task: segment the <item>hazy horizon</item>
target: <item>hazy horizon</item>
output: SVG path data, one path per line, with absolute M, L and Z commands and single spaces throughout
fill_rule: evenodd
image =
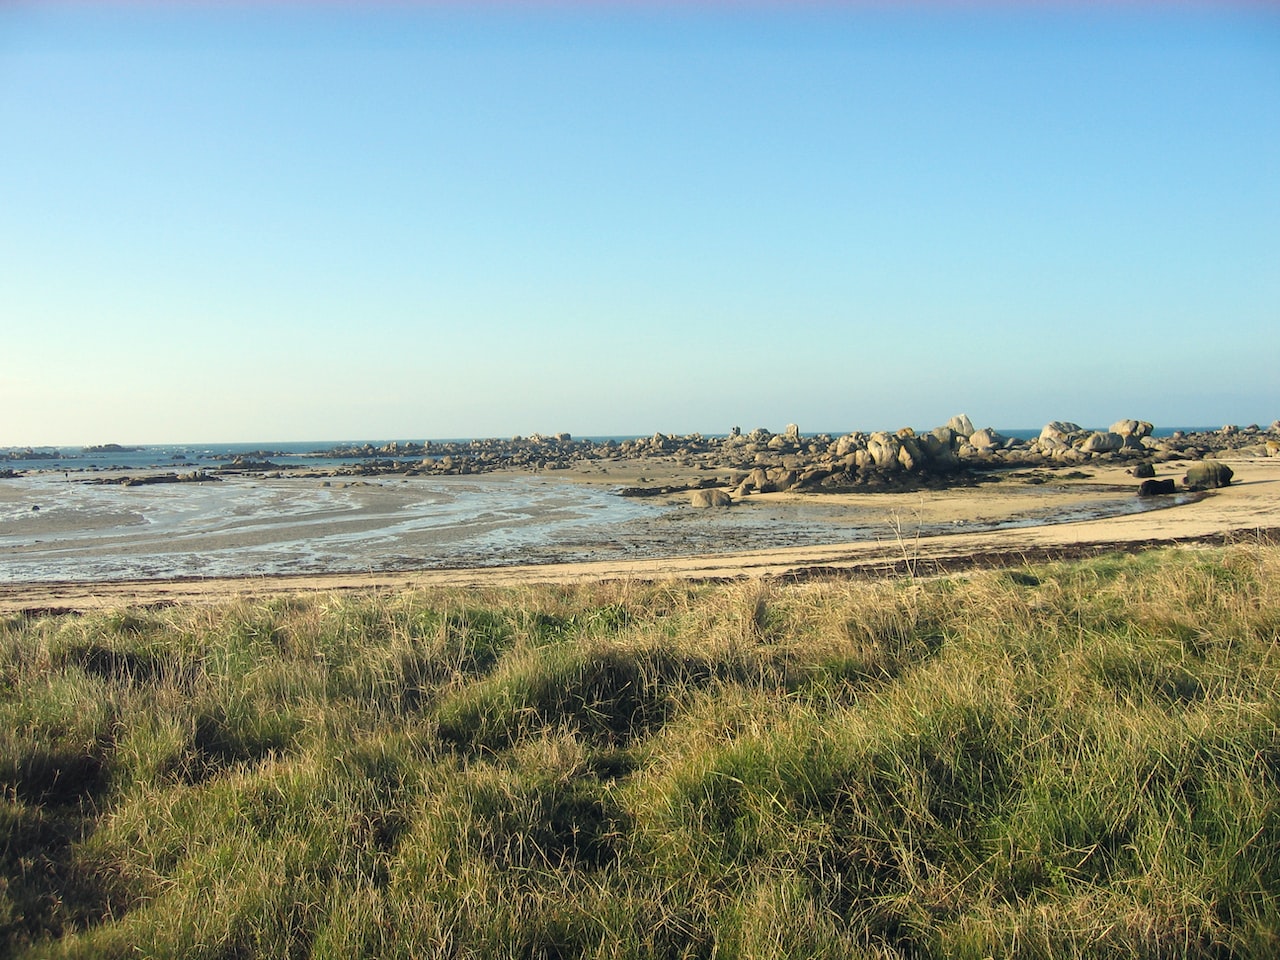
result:
M 768 429 L 931 427 L 964 410 L 978 425 L 1030 430 L 1057 418 L 1097 426 L 1130 416 L 1165 425 L 1272 423 L 1280 407 L 1280 7 L 1258 3 L 718 3 L 176 2 L 52 2 L 0 6 L 0 446 L 188 443 L 187 437 L 503 437 L 564 431 L 583 436 Z

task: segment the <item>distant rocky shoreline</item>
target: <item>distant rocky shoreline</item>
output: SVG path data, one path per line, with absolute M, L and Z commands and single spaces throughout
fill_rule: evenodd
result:
M 962 482 L 966 473 L 1012 468 L 1061 467 L 1122 461 L 1136 466 L 1175 460 L 1200 460 L 1230 453 L 1243 456 L 1280 456 L 1280 420 L 1265 429 L 1254 425 L 1153 437 L 1153 424 L 1135 419 L 1117 421 L 1106 431 L 1089 430 L 1071 422 L 1052 421 L 1031 441 L 1004 436 L 992 428 L 976 429 L 968 417 L 961 414 L 942 426 L 922 434 L 909 427 L 891 432 L 804 435 L 794 423 L 778 434 L 761 427 L 746 434 L 736 427 L 726 436 L 656 434 L 624 441 L 575 439 L 568 434 L 450 442 L 398 443 L 335 448 L 322 455 L 366 458 L 359 463 L 334 469 L 335 474 L 473 475 L 505 470 L 540 472 L 647 459 L 662 459 L 690 473 L 689 484 L 626 488 L 629 495 L 661 494 L 725 486 L 722 476 L 697 478 L 699 472 L 731 476 L 735 495 L 793 490 L 825 491 L 940 485 Z
M 725 436 L 656 434 L 626 441 L 577 439 L 566 433 L 502 439 L 347 446 L 316 452 L 311 456 L 356 459 L 357 463 L 321 469 L 272 461 L 269 450 L 239 456 L 208 470 L 95 480 L 125 484 L 214 481 L 221 476 L 246 474 L 317 477 L 401 475 L 410 476 L 463 476 L 505 471 L 535 472 L 571 470 L 633 461 L 660 460 L 688 479 L 655 487 L 629 486 L 619 492 L 632 496 L 665 495 L 687 491 L 716 490 L 722 497 L 707 495 L 699 505 L 712 505 L 749 494 L 788 491 L 833 492 L 916 489 L 972 482 L 973 475 L 1011 468 L 1051 468 L 1120 462 L 1130 465 L 1136 478 L 1144 476 L 1143 466 L 1174 460 L 1199 461 L 1224 456 L 1280 457 L 1280 420 L 1265 428 L 1254 425 L 1155 437 L 1152 423 L 1133 419 L 1118 420 L 1107 430 L 1088 430 L 1072 422 L 1051 421 L 1031 440 L 1008 437 L 991 428 L 975 428 L 968 416 L 958 415 L 944 425 L 922 433 L 908 427 L 893 431 L 806 435 L 793 423 L 777 434 L 761 427 L 746 433 L 735 427 Z M 0 476 L 15 476 L 13 470 L 0 470 Z

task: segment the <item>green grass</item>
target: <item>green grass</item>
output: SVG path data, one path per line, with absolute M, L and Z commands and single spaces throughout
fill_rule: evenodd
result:
M 728 584 L 638 583 L 307 598 L 58 617 L 0 617 L 0 955 L 35 957 L 815 958 L 1156 957 L 1269 958 L 1280 954 L 1280 548 L 1238 545 L 1216 549 L 1175 549 L 933 579 Z

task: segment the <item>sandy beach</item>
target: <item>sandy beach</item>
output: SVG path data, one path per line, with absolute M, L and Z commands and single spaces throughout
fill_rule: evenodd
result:
M 1077 471 L 1014 471 L 991 482 L 911 493 L 756 494 L 727 509 L 697 510 L 683 494 L 637 503 L 612 492 L 621 484 L 670 482 L 681 477 L 680 465 L 656 458 L 601 468 L 597 464 L 526 479 L 535 502 L 518 518 L 497 513 L 438 528 L 403 522 L 398 536 L 420 550 L 397 543 L 405 569 L 305 570 L 296 573 L 24 580 L 11 575 L 0 583 L 0 611 L 87 610 L 115 606 L 217 601 L 229 598 L 362 589 L 400 590 L 426 586 L 558 583 L 604 579 L 782 577 L 908 571 L 920 575 L 973 563 L 1008 562 L 1159 543 L 1187 543 L 1253 537 L 1280 527 L 1280 460 L 1265 458 L 1226 459 L 1237 475 L 1231 486 L 1196 497 L 1159 498 L 1159 508 L 1108 516 L 1120 496 L 1135 500 L 1136 481 L 1118 464 Z M 287 480 L 247 489 L 272 516 L 270 529 L 253 516 L 222 518 L 195 547 L 237 558 L 269 544 L 305 544 L 328 535 L 351 544 L 363 533 L 381 531 L 410 505 L 424 503 L 424 492 L 403 481 L 329 488 L 330 510 L 295 503 L 299 481 Z M 24 553 L 42 548 L 31 531 L 56 539 L 59 524 L 84 524 L 83 516 L 27 509 L 21 489 L 0 484 L 0 510 L 7 510 L 5 561 L 14 568 Z M 156 529 L 115 506 L 93 520 L 106 531 L 90 548 L 116 554 L 151 549 L 150 540 L 175 537 L 173 530 Z M 487 523 L 494 545 L 487 560 L 451 563 L 448 542 Z M 539 529 L 551 516 L 576 531 L 558 541 L 533 536 L 521 543 L 521 528 Z M 199 492 L 185 486 L 172 494 L 198 513 Z M 1157 477 L 1180 477 L 1185 463 L 1161 464 Z M 583 501 L 605 512 L 617 505 L 624 513 L 592 518 Z M 582 488 L 585 499 L 564 496 L 566 481 Z M 476 495 L 478 481 L 471 481 L 458 495 Z M 630 537 L 629 550 L 619 546 L 619 537 Z M 432 565 L 420 561 L 429 548 Z M 85 550 L 73 540 L 68 551 Z

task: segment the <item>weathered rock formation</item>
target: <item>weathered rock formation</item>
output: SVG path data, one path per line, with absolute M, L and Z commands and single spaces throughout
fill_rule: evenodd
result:
M 914 429 L 805 435 L 795 423 L 776 434 L 761 426 L 746 433 L 735 427 L 725 436 L 661 434 L 622 440 L 580 440 L 566 433 L 486 440 L 417 443 L 405 442 L 327 451 L 328 455 L 361 456 L 362 462 L 336 472 L 353 474 L 466 475 L 502 470 L 548 471 L 652 458 L 690 470 L 690 481 L 666 487 L 632 488 L 626 493 L 639 496 L 692 491 L 722 484 L 736 497 L 785 490 L 899 489 L 954 483 L 974 471 L 1118 462 L 1139 466 L 1175 460 L 1198 461 L 1223 450 L 1250 456 L 1280 456 L 1280 420 L 1266 431 L 1253 426 L 1155 438 L 1149 421 L 1121 419 L 1106 430 L 1087 429 L 1071 421 L 1050 421 L 1031 441 L 1004 436 L 991 427 L 975 428 L 969 416 L 961 414 L 939 427 L 919 433 Z M 698 470 L 721 474 L 719 484 L 696 478 Z
M 1205 460 L 1190 465 L 1183 481 L 1188 489 L 1198 491 L 1218 488 L 1229 485 L 1234 474 L 1230 467 L 1215 460 Z

